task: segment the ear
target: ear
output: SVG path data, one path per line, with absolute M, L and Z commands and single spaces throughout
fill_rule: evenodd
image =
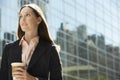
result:
M 41 17 L 38 17 L 37 20 L 37 24 L 40 24 L 42 20 Z

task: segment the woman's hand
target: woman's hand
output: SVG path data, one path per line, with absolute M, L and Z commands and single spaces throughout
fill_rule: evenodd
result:
M 12 73 L 13 79 L 14 80 L 15 77 L 15 80 L 36 80 L 34 76 L 30 75 L 27 71 L 23 69 L 18 67 L 17 69 L 16 67 L 16 71 Z

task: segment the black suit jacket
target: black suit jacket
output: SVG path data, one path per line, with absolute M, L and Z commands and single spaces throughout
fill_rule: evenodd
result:
M 27 72 L 33 76 L 37 77 L 38 78 L 40 79 L 38 80 L 48 80 L 49 75 L 50 76 L 50 80 L 62 80 L 62 71 L 60 59 L 59 55 L 57 51 L 56 47 L 50 44 L 49 43 L 42 40 L 40 40 L 32 56 L 27 69 Z M 17 40 L 16 42 L 12 43 L 6 45 L 3 52 L 1 65 L 0 76 L 0 80 L 12 80 L 11 71 L 11 63 L 14 62 L 21 62 L 22 47 L 19 45 L 19 41 L 21 40 Z

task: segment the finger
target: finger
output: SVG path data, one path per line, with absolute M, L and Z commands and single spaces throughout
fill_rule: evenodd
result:
M 24 76 L 18 75 L 16 75 L 12 77 L 14 78 L 12 79 L 17 80 L 19 79 L 24 80 L 25 79 Z
M 13 80 L 23 80 L 27 80 L 25 76 L 21 75 L 13 75 L 12 78 L 13 76 Z M 14 79 L 14 78 L 15 78 L 16 79 Z
M 13 71 L 12 75 L 23 75 L 25 73 L 18 71 L 14 72 Z
M 25 80 L 25 78 L 23 77 L 16 77 L 16 80 Z
M 26 77 L 27 79 L 27 72 L 25 71 L 23 72 L 19 71 L 15 71 L 17 72 L 13 72 L 12 75 L 12 76 L 16 78 L 16 77 L 20 79 L 22 78 L 22 80 L 26 79 L 25 80 L 27 80 Z M 24 79 L 23 79 L 23 78 L 24 78 Z
M 19 71 L 24 72 L 26 70 L 24 69 L 19 67 L 15 69 L 15 71 Z

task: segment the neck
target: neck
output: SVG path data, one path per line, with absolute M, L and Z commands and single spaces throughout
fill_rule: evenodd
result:
M 30 40 L 37 36 L 38 36 L 38 34 L 30 33 L 25 33 L 25 36 L 24 37 L 28 44 L 29 44 Z

